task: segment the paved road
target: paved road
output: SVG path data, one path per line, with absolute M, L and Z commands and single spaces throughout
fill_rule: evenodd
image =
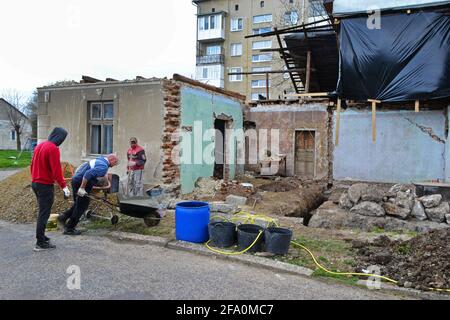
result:
M 18 172 L 22 170 L 23 169 L 0 169 L 0 181 L 5 179 L 12 175 L 13 175 Z
M 95 236 L 84 236 L 72 238 L 54 232 L 49 234 L 58 247 L 54 252 L 32 252 L 34 231 L 34 225 L 16 225 L 0 221 L 0 299 L 233 299 L 387 299 L 391 297 L 367 290 L 339 285 L 330 285 L 308 278 L 287 274 L 278 274 L 271 271 L 184 252 L 148 245 L 129 243 L 119 243 L 107 238 Z M 71 265 L 78 265 L 81 271 L 81 290 L 71 290 L 67 289 L 67 268 Z

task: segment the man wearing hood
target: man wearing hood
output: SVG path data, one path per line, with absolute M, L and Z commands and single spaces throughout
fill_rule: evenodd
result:
M 65 182 L 60 161 L 60 153 L 59 146 L 63 143 L 67 136 L 67 130 L 57 127 L 52 131 L 47 140 L 37 145 L 33 153 L 31 164 L 32 188 L 37 198 L 39 208 L 39 212 L 37 220 L 36 235 L 37 242 L 34 251 L 41 251 L 56 248 L 51 242 L 49 238 L 45 236 L 45 230 L 54 200 L 54 184 L 56 181 L 63 190 L 66 198 L 70 196 L 70 191 Z

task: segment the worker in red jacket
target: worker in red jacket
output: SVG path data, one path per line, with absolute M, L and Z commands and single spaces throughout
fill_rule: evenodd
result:
M 144 167 L 146 162 L 146 158 L 145 151 L 138 143 L 137 138 L 133 137 L 130 140 L 130 147 L 127 152 L 127 157 L 128 161 L 127 165 L 128 181 L 128 188 L 127 192 L 129 196 L 143 196 L 143 177 Z
M 59 146 L 63 143 L 66 138 L 68 133 L 65 129 L 56 127 L 52 131 L 47 140 L 37 145 L 34 151 L 31 163 L 32 188 L 37 197 L 39 212 L 37 220 L 36 235 L 37 240 L 34 251 L 41 251 L 56 248 L 51 242 L 49 238 L 45 236 L 45 230 L 54 200 L 54 184 L 56 181 L 62 189 L 66 198 L 70 197 L 70 191 L 65 182 L 60 161 L 60 153 Z

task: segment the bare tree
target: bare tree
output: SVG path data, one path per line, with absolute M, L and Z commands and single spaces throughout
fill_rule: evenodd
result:
M 8 119 L 10 123 L 12 128 L 15 132 L 16 138 L 16 145 L 17 151 L 21 151 L 21 135 L 23 131 L 24 126 L 28 120 L 22 111 L 24 105 L 23 100 L 24 102 L 24 95 L 14 89 L 3 90 L 5 91 L 2 94 L 3 99 L 13 106 L 7 109 Z
M 37 119 L 38 99 L 38 92 L 36 91 L 35 90 L 29 98 L 24 108 L 24 112 L 28 117 L 30 121 L 31 125 L 32 131 L 31 137 L 34 139 L 37 139 Z

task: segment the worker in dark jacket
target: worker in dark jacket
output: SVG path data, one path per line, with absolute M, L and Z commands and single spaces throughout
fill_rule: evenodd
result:
M 54 249 L 55 247 L 45 235 L 45 229 L 49 219 L 51 210 L 54 200 L 54 183 L 57 182 L 64 192 L 66 198 L 70 196 L 70 191 L 65 182 L 62 171 L 60 160 L 60 153 L 59 146 L 63 143 L 67 136 L 67 131 L 62 128 L 55 127 L 52 131 L 47 140 L 37 145 L 33 153 L 33 157 L 31 163 L 32 189 L 36 195 L 39 207 L 39 211 L 37 221 L 36 234 L 37 242 L 34 251 L 41 251 L 49 249 Z
M 109 168 L 118 164 L 118 159 L 116 155 L 111 154 L 106 157 L 99 157 L 83 164 L 77 169 L 72 179 L 72 186 L 74 202 L 72 207 L 58 217 L 58 223 L 63 226 L 65 235 L 80 235 L 81 233 L 76 227 L 82 215 L 87 209 L 89 205 L 89 199 L 88 195 L 92 190 L 93 186 L 97 183 L 97 179 L 106 176 Z

